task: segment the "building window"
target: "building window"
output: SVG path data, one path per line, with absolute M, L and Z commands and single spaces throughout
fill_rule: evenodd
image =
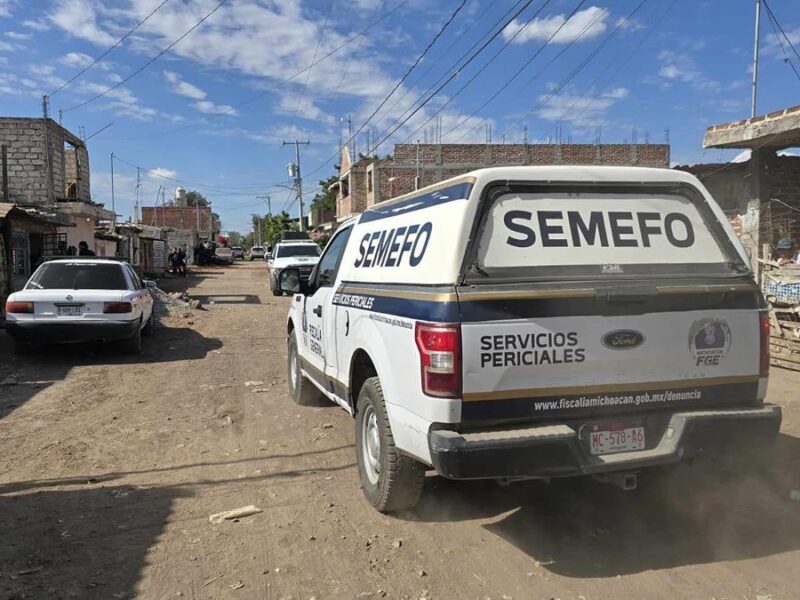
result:
M 368 193 L 372 193 L 374 188 L 374 170 L 372 169 L 368 169 L 367 172 L 367 191 Z
M 345 198 L 350 195 L 349 191 L 350 185 L 350 174 L 341 179 L 341 189 L 342 197 Z

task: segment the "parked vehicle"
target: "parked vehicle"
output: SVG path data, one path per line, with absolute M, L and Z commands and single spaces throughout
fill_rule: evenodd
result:
M 591 474 L 630 490 L 643 470 L 703 454 L 727 458 L 769 445 L 782 421 L 780 407 L 765 404 L 769 367 L 768 324 L 765 301 L 753 278 L 745 252 L 718 205 L 694 175 L 674 170 L 624 167 L 509 167 L 483 169 L 374 206 L 341 226 L 328 243 L 313 277 L 305 283 L 296 267 L 280 272 L 280 290 L 299 293 L 290 304 L 287 326 L 289 389 L 294 402 L 308 406 L 325 396 L 355 415 L 356 458 L 364 494 L 376 509 L 386 512 L 412 506 L 420 496 L 425 471 L 432 469 L 446 478 L 513 480 Z
M 24 353 L 43 344 L 103 341 L 119 342 L 131 353 L 141 353 L 141 335 L 149 335 L 155 326 L 154 303 L 149 288 L 156 286 L 153 282 L 142 280 L 126 262 L 92 257 L 54 260 L 42 264 L 33 274 L 22 291 L 11 294 L 6 303 L 6 329 L 14 340 L 16 353 Z
M 214 252 L 214 258 L 213 260 L 214 264 L 221 266 L 229 266 L 233 264 L 234 260 L 233 253 L 231 249 L 226 247 L 218 246 Z
M 250 260 L 260 259 L 264 259 L 266 252 L 264 246 L 254 246 L 250 248 L 249 256 Z
M 232 256 L 233 260 L 243 260 L 244 258 L 244 252 L 242 247 L 240 246 L 235 246 L 231 248 Z
M 315 242 L 308 240 L 290 240 L 276 243 L 271 256 L 267 261 L 270 272 L 270 288 L 274 296 L 279 296 L 283 293 L 280 288 L 278 281 L 279 275 L 284 268 L 293 267 L 297 269 L 302 280 L 307 281 L 314 267 L 319 260 L 321 250 Z

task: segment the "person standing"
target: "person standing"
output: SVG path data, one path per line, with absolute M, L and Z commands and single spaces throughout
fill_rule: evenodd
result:
M 96 253 L 90 249 L 89 249 L 88 245 L 86 241 L 79 241 L 79 247 L 78 256 L 96 256 Z

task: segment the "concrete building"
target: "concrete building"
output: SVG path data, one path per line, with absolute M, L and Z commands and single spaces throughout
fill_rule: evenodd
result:
M 337 196 L 336 220 L 340 222 L 367 209 L 374 204 L 476 169 L 495 166 L 530 165 L 620 165 L 668 167 L 670 162 L 670 147 L 664 144 L 399 144 L 394 147 L 393 156 L 385 158 L 362 158 L 353 164 L 347 147 L 342 149 L 339 180 L 334 186 Z
M 704 137 L 704 148 L 733 148 L 745 151 L 741 162 L 684 166 L 678 167 L 693 173 L 700 178 L 729 217 L 751 259 L 751 265 L 755 272 L 759 272 L 758 258 L 769 258 L 775 243 L 782 238 L 790 238 L 800 246 L 800 157 L 791 155 L 785 150 L 800 147 L 800 105 L 756 117 L 708 127 Z

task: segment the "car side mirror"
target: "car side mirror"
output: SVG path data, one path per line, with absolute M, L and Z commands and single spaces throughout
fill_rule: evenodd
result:
M 299 269 L 290 267 L 282 270 L 278 276 L 279 282 L 279 287 L 280 291 L 290 294 L 308 294 L 310 290 L 310 286 L 301 279 Z
M 267 260 L 272 260 L 273 256 L 271 252 L 267 252 L 265 255 Z
M 158 286 L 156 286 L 156 282 L 151 280 L 143 280 L 143 281 L 145 288 L 150 289 L 154 289 Z

